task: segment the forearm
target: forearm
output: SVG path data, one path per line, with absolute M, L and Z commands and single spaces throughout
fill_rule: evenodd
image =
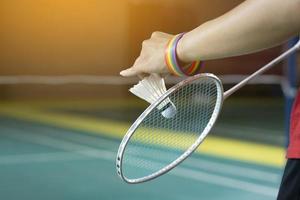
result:
M 203 60 L 215 59 L 246 54 L 257 51 L 277 45 L 283 42 L 288 38 L 294 35 L 299 34 L 300 30 L 300 0 L 247 0 L 242 4 L 220 17 L 208 22 L 189 32 L 182 38 L 178 45 L 178 55 L 180 60 L 184 62 L 190 62 L 198 59 Z

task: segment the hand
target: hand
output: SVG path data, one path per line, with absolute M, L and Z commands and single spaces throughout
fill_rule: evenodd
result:
M 160 32 L 154 32 L 151 37 L 150 39 L 144 41 L 142 45 L 142 49 L 139 57 L 135 61 L 133 66 L 127 69 L 120 72 L 121 75 L 126 77 L 131 76 L 144 76 L 147 74 L 155 73 L 160 74 L 165 74 L 169 73 L 165 61 L 165 50 L 166 46 L 169 41 L 173 36 L 173 35 Z

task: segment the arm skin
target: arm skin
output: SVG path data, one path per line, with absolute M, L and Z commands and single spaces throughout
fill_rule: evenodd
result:
M 182 61 L 189 62 L 199 59 L 205 60 L 210 59 L 214 59 L 246 54 L 272 47 L 281 43 L 293 35 L 300 33 L 300 0 L 248 0 L 224 15 L 206 23 L 186 34 L 179 45 L 178 50 L 179 57 Z
M 283 42 L 289 38 L 300 33 L 300 0 L 247 0 L 229 12 L 213 20 L 206 22 L 195 29 L 185 34 L 178 44 L 177 52 L 179 59 L 182 63 L 189 63 L 195 60 L 206 60 L 223 58 L 251 53 L 275 46 Z M 152 73 L 168 73 L 164 58 L 164 53 L 166 45 L 172 35 L 160 32 L 156 32 L 152 34 L 151 38 L 143 42 L 143 47 L 140 55 L 137 59 L 132 67 L 119 73 L 124 76 L 133 76 Z

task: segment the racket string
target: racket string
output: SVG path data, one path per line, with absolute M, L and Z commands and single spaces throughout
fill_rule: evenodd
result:
M 202 79 L 194 83 L 188 85 L 173 93 L 168 97 L 170 100 L 177 108 L 177 113 L 174 118 L 167 119 L 162 116 L 158 109 L 154 109 L 144 120 L 136 131 L 132 136 L 124 152 L 123 161 L 123 172 L 124 176 L 130 179 L 134 179 L 147 176 L 160 170 L 167 166 L 183 154 L 190 146 L 194 144 L 205 128 L 211 117 L 215 107 L 217 96 L 217 87 L 215 82 L 211 79 Z M 169 153 L 170 156 L 163 159 L 159 158 L 159 152 Z

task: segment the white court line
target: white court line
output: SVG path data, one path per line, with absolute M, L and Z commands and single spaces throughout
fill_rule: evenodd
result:
M 248 182 L 225 177 L 208 173 L 199 172 L 198 170 L 187 169 L 183 167 L 177 167 L 177 170 L 171 172 L 173 175 L 194 180 L 213 184 L 226 187 L 240 190 L 254 193 L 262 195 L 275 197 L 278 191 L 276 188 Z M 10 134 L 5 134 L 6 136 L 14 138 L 18 140 L 24 140 L 29 142 L 47 146 L 68 151 L 80 152 L 81 155 L 109 160 L 114 160 L 115 152 L 101 150 L 84 145 L 79 145 L 72 142 L 60 141 L 47 136 L 38 135 L 29 133 L 23 134 L 19 134 L 12 130 L 16 129 L 8 128 L 1 128 L 1 130 L 11 132 Z M 136 162 L 132 164 L 136 167 Z
M 102 158 L 111 160 L 111 158 L 115 156 L 115 152 L 109 151 L 101 150 L 84 145 L 80 145 L 72 142 L 69 142 L 57 140 L 47 136 L 43 136 L 35 134 L 31 134 L 26 132 L 26 134 L 19 134 L 14 132 L 10 134 L 1 134 L 11 138 L 18 140 L 25 141 L 31 143 L 42 145 L 54 148 L 72 152 L 74 153 L 76 152 L 82 155 L 88 156 L 91 157 L 98 157 L 100 156 Z M 10 130 L 5 128 L 5 132 Z
M 260 184 L 256 184 L 244 181 L 237 180 L 232 178 L 222 177 L 224 176 L 215 175 L 211 174 L 184 168 L 183 167 L 179 167 L 172 171 L 171 173 L 176 176 L 179 176 L 191 179 L 209 183 L 221 186 L 228 187 L 235 189 L 239 189 L 241 190 L 263 195 L 272 197 L 276 197 L 278 192 L 278 189 L 273 187 L 265 186 Z
M 12 155 L 0 156 L 0 165 L 23 164 L 22 163 L 44 162 L 61 161 L 69 161 L 76 160 L 89 159 L 88 157 L 80 155 L 77 154 L 82 154 L 82 153 L 86 154 L 88 152 L 82 152 L 78 151 L 76 152 L 62 152 L 42 153 L 27 154 L 19 155 Z
M 260 180 L 273 183 L 278 183 L 281 177 L 281 175 L 274 173 L 261 170 L 253 169 L 246 167 L 242 167 L 229 164 L 224 164 L 224 163 L 201 160 L 196 159 L 192 157 L 188 158 L 183 164 L 192 167 L 202 169 L 214 172 L 225 173 L 231 175 L 235 175 L 240 177 L 244 177 L 252 179 Z M 110 140 L 102 138 L 98 138 L 86 135 L 79 134 L 74 132 L 66 131 L 63 132 L 68 132 L 71 136 L 67 138 L 63 138 L 64 140 L 73 141 L 81 143 L 86 143 L 89 145 L 94 145 L 101 148 L 106 147 L 110 147 L 114 146 L 118 147 L 119 142 L 114 142 Z M 42 130 L 44 134 L 53 134 L 53 130 L 45 129 L 41 130 L 41 128 L 37 127 L 31 127 L 32 129 L 41 132 Z M 160 155 L 160 157 L 166 157 L 173 156 L 169 153 L 162 151 L 157 150 L 156 155 Z M 153 158 L 153 155 L 145 155 L 145 152 L 144 155 Z M 55 134 L 59 136 L 59 134 Z
M 274 183 L 278 183 L 281 176 L 278 174 L 261 170 L 253 169 L 246 167 L 242 167 L 229 164 L 226 164 L 218 162 L 206 161 L 202 159 L 200 160 L 191 157 L 185 161 L 184 165 L 195 168 L 207 170 L 208 171 L 220 173 L 242 177 Z M 77 143 L 86 143 L 89 145 L 94 145 L 97 147 L 109 147 L 111 151 L 112 146 L 118 147 L 118 142 L 114 142 L 110 140 L 101 138 L 94 137 L 86 135 L 79 134 L 75 132 L 65 131 L 63 132 L 69 132 L 67 133 L 72 134 L 71 137 L 60 137 L 62 135 L 54 134 L 61 138 L 68 141 L 74 141 Z M 51 128 L 43 129 L 36 127 L 31 127 L 31 130 L 34 130 L 34 132 L 43 132 L 43 134 L 51 134 L 55 133 L 55 130 L 51 130 Z M 160 157 L 166 157 L 173 156 L 169 153 L 166 153 L 162 151 L 157 150 L 157 155 L 160 155 Z M 153 155 L 148 155 L 145 153 L 143 154 L 147 157 L 153 158 Z
M 176 176 L 190 179 L 194 180 L 208 183 L 220 186 L 222 186 L 245 191 L 258 194 L 272 197 L 276 197 L 277 193 L 278 193 L 278 189 L 273 187 L 261 185 L 261 184 L 252 183 L 222 176 L 190 169 L 181 166 L 177 166 L 177 167 L 170 171 L 169 173 Z M 161 168 L 162 164 L 162 163 L 151 161 L 143 161 L 144 165 L 143 164 L 143 168 L 156 171 L 157 168 Z M 136 164 L 140 163 L 141 159 L 133 158 L 131 158 L 130 164 L 134 166 L 136 166 Z M 149 163 L 148 165 L 146 164 Z
M 111 76 L 91 75 L 85 74 L 87 75 L 63 75 L 57 76 L 35 75 L 10 75 L 0 76 L 0 84 L 44 84 L 51 85 L 74 84 L 85 84 L 106 85 L 122 85 L 126 84 L 130 85 L 138 83 L 138 78 L 126 78 L 118 76 Z M 252 79 L 248 84 L 281 84 L 283 80 L 283 76 L 273 75 L 261 75 Z M 223 84 L 235 84 L 243 80 L 248 76 L 244 75 L 236 74 L 234 75 L 220 75 L 219 77 L 222 81 Z M 166 77 L 166 83 L 171 84 L 175 84 L 185 79 L 184 78 L 176 77 Z
M 184 166 L 188 166 L 194 168 L 205 170 L 212 172 L 215 172 L 230 175 L 253 179 L 253 180 L 257 180 L 269 182 L 277 184 L 278 183 L 280 179 L 280 175 L 275 173 L 267 172 L 266 172 L 259 170 L 243 167 L 227 164 L 219 163 L 203 160 L 204 159 L 199 160 L 192 157 L 189 157 L 183 164 Z M 159 159 L 166 160 L 170 157 L 175 157 L 175 155 L 171 153 L 166 153 L 162 151 L 156 150 L 151 150 L 151 153 L 147 152 L 146 153 L 143 148 L 141 148 L 137 147 L 137 152 L 144 152 L 140 157 L 144 158 L 147 157 L 153 159 Z M 154 157 L 154 155 L 159 155 L 159 157 Z

